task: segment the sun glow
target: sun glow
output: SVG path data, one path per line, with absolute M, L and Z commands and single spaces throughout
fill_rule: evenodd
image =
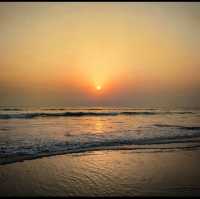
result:
M 98 85 L 97 87 L 96 85 L 96 90 L 100 91 L 102 89 L 100 85 Z

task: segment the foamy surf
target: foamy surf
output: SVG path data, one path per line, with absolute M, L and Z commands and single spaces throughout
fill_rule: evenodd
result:
M 158 150 L 164 151 L 171 150 L 193 150 L 199 148 L 200 140 L 200 128 L 199 123 L 200 119 L 199 112 L 194 110 L 167 110 L 155 109 L 111 108 L 88 108 L 83 109 L 73 108 L 42 108 L 38 109 L 12 108 L 1 108 L 0 113 L 0 164 L 12 163 L 13 162 L 60 154 L 79 153 L 98 150 L 131 150 L 135 152 L 141 151 L 146 152 Z

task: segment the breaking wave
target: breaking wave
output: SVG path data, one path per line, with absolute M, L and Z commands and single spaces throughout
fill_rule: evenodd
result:
M 168 128 L 174 128 L 186 130 L 200 130 L 200 127 L 198 126 L 185 126 L 175 125 L 161 124 L 155 124 L 156 127 L 160 127 L 163 128 L 161 127 Z
M 130 134 L 114 135 L 116 134 L 107 134 L 106 136 L 102 136 L 94 135 L 95 136 L 87 135 L 81 135 L 68 140 L 58 141 L 49 141 L 42 143 L 35 143 L 23 144 L 14 146 L 2 145 L 0 148 L 0 164 L 5 164 L 23 160 L 30 159 L 61 154 L 77 153 L 84 152 L 100 150 L 121 150 L 125 149 L 134 150 L 152 149 L 159 150 L 173 149 L 174 150 L 179 149 L 183 149 L 200 148 L 200 133 L 199 131 L 200 127 L 190 127 L 171 125 L 165 125 L 157 124 L 154 126 L 161 127 L 169 127 L 181 130 L 182 131 L 175 134 L 158 134 L 141 137 L 134 136 L 134 133 Z
M 135 152 L 145 149 L 145 152 L 149 150 L 156 150 L 165 151 L 167 150 L 200 149 L 200 139 L 199 112 L 195 110 L 178 109 L 174 110 L 170 109 L 151 109 L 115 108 L 109 109 L 105 108 L 87 108 L 83 109 L 63 108 L 58 107 L 54 108 L 49 107 L 37 109 L 32 109 L 9 108 L 5 107 L 0 110 L 0 165 L 20 161 L 59 154 L 63 154 L 101 150 L 118 150 L 129 149 Z M 69 120 L 60 120 L 60 117 L 69 118 Z M 78 117 L 71 122 L 70 117 Z M 87 117 L 93 117 L 91 122 Z M 53 118 L 53 122 L 48 120 L 48 118 Z M 33 120 L 36 118 L 43 118 L 39 120 Z M 134 116 L 142 116 L 135 119 Z M 97 117 L 108 117 L 101 119 Z M 85 117 L 80 119 L 80 117 Z
M 122 112 L 39 112 L 21 113 L 4 114 L 0 114 L 0 119 L 30 119 L 40 117 L 73 117 L 92 116 L 110 116 L 127 115 L 150 115 L 175 114 L 194 114 L 194 112 L 189 111 L 185 112 L 173 111 L 174 112 L 167 111 L 163 112 L 157 111 L 124 111 Z

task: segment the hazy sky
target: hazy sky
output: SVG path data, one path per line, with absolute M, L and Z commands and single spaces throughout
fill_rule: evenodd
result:
M 2 3 L 0 5 L 0 105 L 64 105 L 68 106 L 77 105 L 89 105 L 93 106 L 110 105 L 115 106 L 119 105 L 126 106 L 200 106 L 200 3 L 90 3 Z M 102 88 L 99 92 L 95 89 L 98 85 Z

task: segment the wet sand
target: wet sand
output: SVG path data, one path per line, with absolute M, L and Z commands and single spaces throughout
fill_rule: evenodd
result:
M 122 150 L 114 151 L 101 151 L 73 154 L 60 155 L 38 159 L 24 161 L 0 166 L 0 196 L 200 196 L 200 150 L 191 151 L 153 152 Z

